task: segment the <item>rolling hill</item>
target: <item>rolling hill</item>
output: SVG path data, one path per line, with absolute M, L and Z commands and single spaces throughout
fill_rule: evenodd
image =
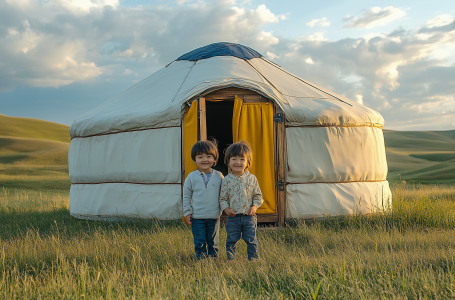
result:
M 408 170 L 400 174 L 403 179 L 410 182 L 433 183 L 448 183 L 455 182 L 455 159 L 445 161 L 429 167 L 418 169 L 412 170 Z
M 17 188 L 63 190 L 68 190 L 70 186 L 68 175 L 68 151 L 70 139 L 69 132 L 69 126 L 41 120 L 6 116 L 0 114 L 0 187 Z
M 393 181 L 400 178 L 410 182 L 420 182 L 424 183 L 439 182 L 455 182 L 455 130 L 445 131 L 398 131 L 384 130 L 384 135 L 386 148 L 386 152 L 389 169 L 389 174 L 388 179 Z
M 39 139 L 63 142 L 69 143 L 70 141 L 69 126 L 65 125 L 42 120 L 36 119 L 17 117 L 12 117 L 0 114 L 0 137 L 32 138 Z

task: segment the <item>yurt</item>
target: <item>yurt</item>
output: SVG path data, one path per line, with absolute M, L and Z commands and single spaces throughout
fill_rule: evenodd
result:
M 233 142 L 244 140 L 251 144 L 254 158 L 251 172 L 257 176 L 265 202 L 258 210 L 258 222 L 283 222 L 287 219 L 308 219 L 383 211 L 391 208 L 391 192 L 386 178 L 387 168 L 383 132 L 384 120 L 378 112 L 318 85 L 298 77 L 265 58 L 255 50 L 239 44 L 222 42 L 208 45 L 188 52 L 120 94 L 81 116 L 71 124 L 71 143 L 69 151 L 70 199 L 70 212 L 73 217 L 87 219 L 120 218 L 157 218 L 161 220 L 180 220 L 182 213 L 182 188 L 185 176 L 197 168 L 190 156 L 190 149 L 197 140 L 214 139 L 218 141 L 221 158 L 215 168 L 226 174 L 227 170 L 223 163 L 223 150 Z

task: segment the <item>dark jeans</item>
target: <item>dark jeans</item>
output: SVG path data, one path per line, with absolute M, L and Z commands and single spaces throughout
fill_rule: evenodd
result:
M 219 218 L 215 219 L 192 219 L 192 230 L 195 248 L 195 251 L 197 259 L 205 258 L 210 256 L 214 257 L 218 257 L 219 233 L 220 219 Z
M 227 257 L 231 260 L 235 258 L 236 252 L 237 244 L 241 236 L 247 245 L 248 260 L 258 259 L 258 242 L 256 237 L 257 219 L 256 215 L 251 216 L 243 215 L 237 215 L 234 217 L 227 217 L 226 226 L 227 237 L 226 244 Z

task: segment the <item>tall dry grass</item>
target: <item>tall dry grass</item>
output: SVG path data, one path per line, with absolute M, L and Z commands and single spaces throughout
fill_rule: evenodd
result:
M 455 186 L 408 186 L 394 185 L 393 212 L 380 215 L 332 219 L 313 224 L 299 222 L 285 228 L 259 228 L 261 261 L 249 263 L 246 259 L 246 247 L 241 242 L 237 261 L 231 263 L 226 260 L 223 244 L 226 238 L 224 229 L 221 230 L 221 258 L 198 261 L 194 257 L 191 232 L 188 227 L 179 223 L 164 223 L 140 220 L 120 223 L 97 222 L 74 219 L 68 215 L 68 193 L 46 193 L 35 191 L 11 190 L 2 189 L 0 196 L 0 298 L 127 299 L 379 299 L 441 299 L 454 298 L 454 261 L 455 249 L 453 207 L 455 196 Z

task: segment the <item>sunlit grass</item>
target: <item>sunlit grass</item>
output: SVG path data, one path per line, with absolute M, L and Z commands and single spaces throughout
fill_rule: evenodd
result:
M 393 213 L 332 219 L 313 224 L 301 222 L 285 228 L 260 228 L 258 232 L 261 260 L 253 263 L 247 261 L 244 243 L 240 244 L 238 260 L 230 264 L 224 256 L 225 229 L 221 229 L 221 258 L 199 261 L 194 258 L 191 230 L 180 223 L 162 223 L 155 220 L 138 220 L 127 222 L 99 222 L 75 219 L 68 214 L 68 192 L 53 191 L 49 192 L 14 189 L 2 189 L 0 195 L 0 298 L 69 298 L 114 299 L 119 298 L 194 299 L 238 299 L 242 298 L 257 299 L 339 299 L 424 298 L 445 299 L 453 297 L 455 238 L 453 206 L 455 199 L 455 185 L 425 186 L 393 185 Z

